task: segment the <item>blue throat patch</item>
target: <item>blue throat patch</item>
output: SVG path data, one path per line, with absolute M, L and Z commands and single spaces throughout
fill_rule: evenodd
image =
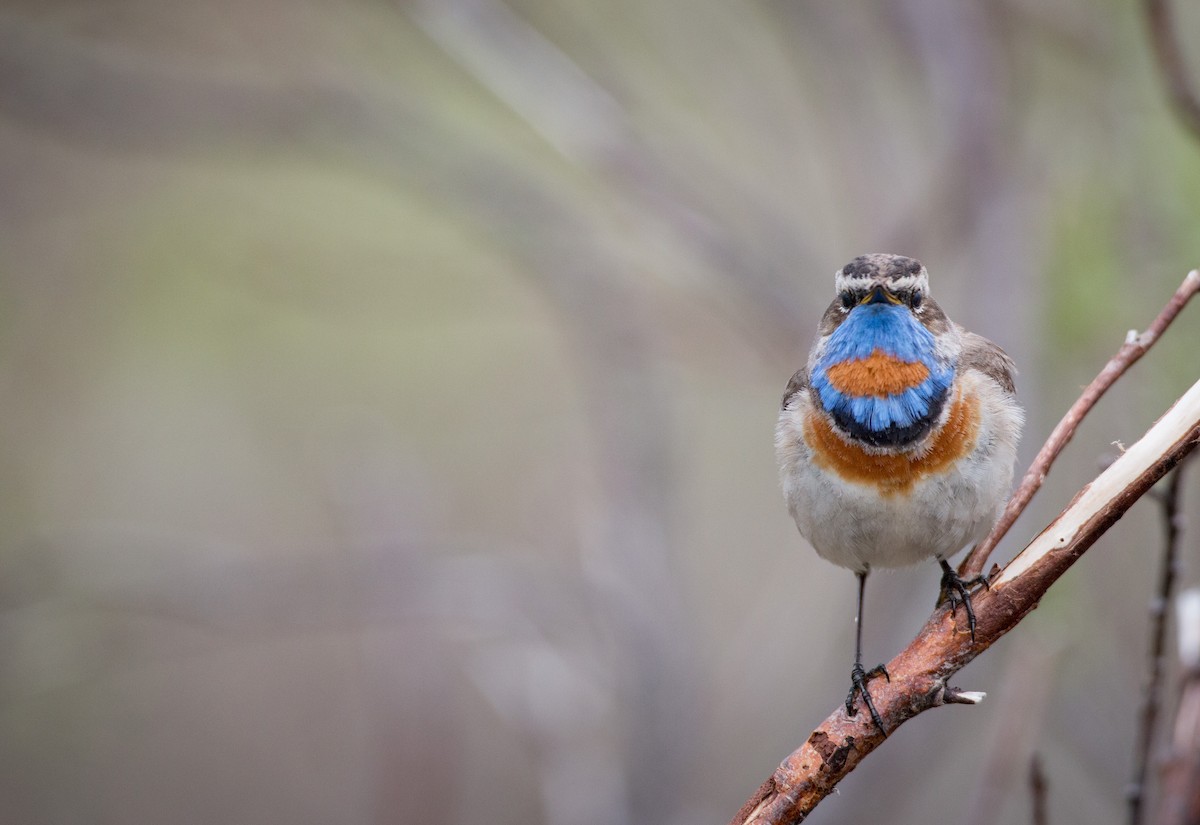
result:
M 936 344 L 934 336 L 914 318 L 906 307 L 880 303 L 855 307 L 828 340 L 825 351 L 815 366 L 811 380 L 824 408 L 841 428 L 853 437 L 878 446 L 901 446 L 922 437 L 931 427 L 943 408 L 955 373 L 953 365 L 939 363 L 935 356 Z M 826 371 L 835 364 L 867 358 L 877 350 L 902 362 L 922 363 L 928 370 L 928 377 L 919 384 L 901 392 L 884 396 L 845 394 L 832 385 Z

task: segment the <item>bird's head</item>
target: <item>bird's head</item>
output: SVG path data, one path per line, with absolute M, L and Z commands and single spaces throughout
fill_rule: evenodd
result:
M 859 306 L 882 304 L 905 306 L 918 313 L 922 308 L 929 291 L 928 272 L 919 261 L 907 257 L 881 253 L 858 256 L 835 275 L 835 284 L 841 308 L 848 313 Z

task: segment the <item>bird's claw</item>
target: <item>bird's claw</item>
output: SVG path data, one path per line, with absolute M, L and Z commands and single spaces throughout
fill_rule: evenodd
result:
M 961 578 L 953 568 L 944 560 L 940 560 L 943 571 L 941 582 L 941 595 L 938 604 L 945 602 L 949 604 L 952 614 L 957 616 L 957 608 L 960 603 L 965 607 L 971 640 L 975 641 L 976 618 L 971 599 L 971 588 L 981 585 L 986 589 L 990 589 L 990 584 L 986 576 L 980 575 L 967 579 Z
M 880 715 L 876 709 L 866 684 L 872 679 L 882 675 L 890 682 L 890 675 L 883 663 L 868 670 L 864 669 L 861 663 L 856 663 L 853 668 L 851 676 L 852 686 L 845 703 L 847 714 L 852 717 L 857 716 L 857 709 L 855 703 L 856 696 L 861 695 L 872 721 L 882 734 L 886 737 L 887 733 Z

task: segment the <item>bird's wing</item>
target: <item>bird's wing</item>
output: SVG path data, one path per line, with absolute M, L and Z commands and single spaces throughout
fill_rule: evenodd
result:
M 1015 393 L 1015 382 L 1016 368 L 1013 361 L 1001 347 L 979 335 L 963 331 L 962 336 L 963 347 L 959 360 L 959 369 L 973 368 L 992 378 L 1008 393 Z
M 809 377 L 807 367 L 802 367 L 792 376 L 785 390 L 782 400 L 781 407 L 786 409 L 791 401 L 797 393 L 807 390 L 809 386 Z

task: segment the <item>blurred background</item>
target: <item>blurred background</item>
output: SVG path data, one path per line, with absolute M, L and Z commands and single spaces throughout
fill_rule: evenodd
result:
M 1013 354 L 1029 417 L 1019 470 L 1131 328 L 1144 328 L 1200 256 L 1200 145 L 1171 113 L 1136 4 L 1079 0 L 628 2 L 266 0 L 6 2 L 0 13 L 0 806 L 11 823 L 722 823 L 845 696 L 853 645 L 854 576 L 818 559 L 796 533 L 779 493 L 771 440 L 779 399 L 833 293 L 833 273 L 856 254 L 885 250 L 921 258 L 948 314 Z M 1048 779 L 1051 822 L 1121 819 L 1162 530 L 1155 506 L 1142 501 L 1062 580 L 1025 624 L 954 680 L 990 696 L 980 707 L 935 710 L 897 731 L 810 819 L 814 822 L 1027 822 L 1029 762 L 1038 752 Z M 1132 442 L 1196 377 L 1200 309 L 1192 307 L 1093 413 L 996 559 L 1012 557 L 1118 447 Z M 919 629 L 937 594 L 933 563 L 872 577 L 866 627 L 868 663 L 890 659 Z M 1200 43 L 1200 5 L 1178 2 L 1178 42 Z M 1182 585 L 1200 581 L 1200 524 L 1185 538 Z M 1200 506 L 1200 471 L 1193 471 L 1186 509 Z

